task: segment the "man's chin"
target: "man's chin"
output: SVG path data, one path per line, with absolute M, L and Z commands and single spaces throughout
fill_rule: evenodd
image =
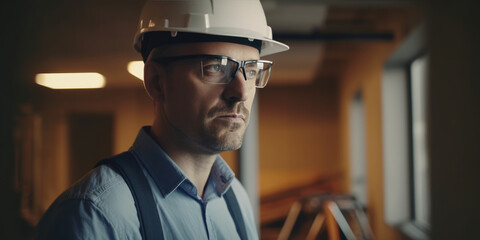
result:
M 204 138 L 203 145 L 211 151 L 215 153 L 220 153 L 220 152 L 236 150 L 242 146 L 243 136 L 245 132 L 245 128 L 236 129 L 226 128 L 215 128 L 217 129 L 212 129 L 204 136 L 209 136 L 208 138 Z
M 238 150 L 240 147 L 241 149 L 242 144 L 237 144 L 239 145 L 229 145 L 221 147 L 220 149 L 223 153 L 225 151 L 229 151 Z
M 242 145 L 243 136 L 242 136 L 237 135 L 233 136 L 229 135 L 231 136 L 224 136 L 220 138 L 218 138 L 210 144 L 209 148 L 213 150 L 214 152 L 219 153 L 226 151 L 230 151 L 239 149 Z
M 227 151 L 238 150 L 242 145 L 242 141 L 240 140 L 241 141 L 229 142 L 218 142 L 215 144 L 210 145 L 210 147 L 214 152 L 219 153 Z

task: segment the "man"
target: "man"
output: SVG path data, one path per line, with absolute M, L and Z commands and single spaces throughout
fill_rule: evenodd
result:
M 270 75 L 271 62 L 259 60 L 260 56 L 287 50 L 287 46 L 271 39 L 271 30 L 266 24 L 264 13 L 258 0 L 187 0 L 183 1 L 153 1 L 147 2 L 140 20 L 140 28 L 137 33 L 135 46 L 142 54 L 145 64 L 144 76 L 146 90 L 154 102 L 155 118 L 152 126 L 142 128 L 129 152 L 131 162 L 137 162 L 141 173 L 153 196 L 153 208 L 140 211 L 144 197 L 137 197 L 134 192 L 138 190 L 115 168 L 108 164 L 97 167 L 59 197 L 51 206 L 39 224 L 37 239 L 141 239 L 149 222 L 141 220 L 143 215 L 151 213 L 160 220 L 154 227 L 162 231 L 156 239 L 237 239 L 259 239 L 251 208 L 246 192 L 229 167 L 218 154 L 224 151 L 238 149 L 249 120 L 249 114 L 257 87 L 264 87 Z M 232 196 L 239 205 L 235 208 L 226 196 Z M 118 155 L 113 161 L 120 160 Z

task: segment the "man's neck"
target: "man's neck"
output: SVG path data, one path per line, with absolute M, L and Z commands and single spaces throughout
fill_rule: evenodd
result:
M 199 197 L 203 198 L 203 193 L 213 165 L 216 159 L 216 154 L 204 154 L 192 151 L 182 147 L 186 145 L 176 143 L 169 141 L 172 139 L 165 139 L 158 128 L 151 127 L 151 134 L 152 136 L 167 154 L 180 168 L 194 185 L 197 189 Z

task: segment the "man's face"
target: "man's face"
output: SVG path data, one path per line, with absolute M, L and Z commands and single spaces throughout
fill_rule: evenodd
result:
M 241 146 L 244 133 L 249 120 L 249 115 L 256 90 L 254 81 L 245 81 L 242 70 L 239 70 L 231 82 L 227 84 L 213 84 L 205 81 L 202 72 L 205 68 L 199 59 L 187 59 L 186 60 L 176 61 L 163 65 L 165 69 L 165 79 L 161 83 L 163 96 L 158 103 L 160 108 L 159 114 L 163 125 L 162 133 L 170 134 L 169 138 L 188 150 L 203 153 L 218 153 L 224 151 L 237 149 Z M 216 42 L 197 43 L 177 45 L 167 50 L 163 56 L 180 56 L 204 54 L 226 56 L 238 60 L 254 60 L 259 59 L 259 51 L 252 47 L 232 43 Z

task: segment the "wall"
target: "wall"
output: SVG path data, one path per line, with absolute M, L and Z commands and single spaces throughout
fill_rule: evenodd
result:
M 375 235 L 378 239 L 402 239 L 402 236 L 395 230 L 385 224 L 383 214 L 383 187 L 382 152 L 381 111 L 381 76 L 383 63 L 393 50 L 396 44 L 395 42 L 385 43 L 358 43 L 353 49 L 349 64 L 347 64 L 340 80 L 340 114 L 341 144 L 340 149 L 342 166 L 348 173 L 350 156 L 349 153 L 349 113 L 350 105 L 356 93 L 361 91 L 365 108 L 366 157 L 367 163 L 367 196 L 368 202 L 367 207 L 370 223 Z M 344 188 L 349 189 L 348 181 L 344 181 L 347 184 Z
M 337 88 L 326 89 L 313 85 L 307 86 L 287 86 L 283 87 L 275 86 L 259 90 L 259 107 L 260 125 L 259 130 L 261 146 L 260 154 L 261 160 L 260 165 L 261 169 L 307 169 L 311 168 L 329 170 L 336 169 L 338 165 L 336 164 L 338 144 L 337 104 L 335 97 Z
M 335 83 L 327 87 L 323 84 L 318 84 L 299 86 L 279 86 L 271 85 L 258 91 L 259 105 L 259 139 L 260 145 L 259 149 L 260 155 L 260 190 L 262 196 L 278 190 L 282 190 L 308 183 L 316 178 L 341 171 L 338 153 L 338 134 L 339 130 L 337 108 L 337 89 Z
M 431 173 L 430 179 L 431 187 L 432 239 L 479 239 L 478 227 L 480 211 L 480 193 L 479 189 L 480 177 L 478 173 L 480 166 L 479 136 L 480 132 L 480 93 L 479 71 L 480 39 L 478 24 L 480 17 L 478 10 L 478 1 L 469 0 L 455 1 L 443 1 L 427 1 L 431 3 L 430 14 L 429 42 L 430 50 L 430 83 L 428 101 L 429 145 Z
M 130 145 L 133 141 L 140 127 L 151 122 L 151 114 L 148 109 L 152 109 L 152 104 L 141 87 L 136 89 L 124 90 L 64 90 L 38 89 L 40 94 L 37 99 L 39 100 L 36 111 L 42 120 L 42 141 L 41 145 L 42 150 L 41 154 L 42 168 L 41 172 L 42 194 L 41 207 L 44 211 L 56 197 L 72 183 L 69 178 L 69 170 L 68 115 L 72 113 L 101 113 L 112 114 L 114 118 L 113 134 L 113 154 L 127 150 Z

